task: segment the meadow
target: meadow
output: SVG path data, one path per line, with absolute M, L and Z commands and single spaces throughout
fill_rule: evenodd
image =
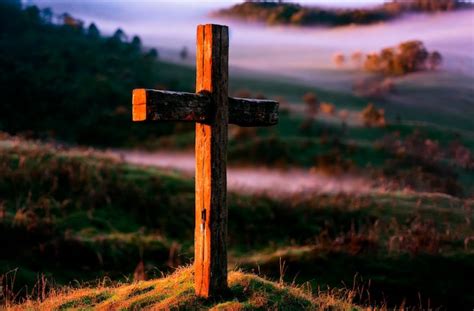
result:
M 27 307 L 49 309 L 124 307 L 129 309 L 167 305 L 182 308 L 269 308 L 286 305 L 289 309 L 350 309 L 364 306 L 463 309 L 473 308 L 474 301 L 469 282 L 474 277 L 473 242 L 474 176 L 471 79 L 457 72 L 447 71 L 415 73 L 395 80 L 396 92 L 377 99 L 357 95 L 346 88 L 328 88 L 299 80 L 230 68 L 230 94 L 277 99 L 281 102 L 280 121 L 277 127 L 253 129 L 230 128 L 229 165 L 283 170 L 295 168 L 336 176 L 347 172 L 370 179 L 386 189 L 363 194 L 319 193 L 278 197 L 269 193 L 229 193 L 229 248 L 232 294 L 223 301 L 204 302 L 192 295 L 192 274 L 189 268 L 181 268 L 167 278 L 162 277 L 193 262 L 194 180 L 179 171 L 129 164 L 107 148 L 183 151 L 193 150 L 193 124 L 132 124 L 130 115 L 132 87 L 146 87 L 193 92 L 195 73 L 193 66 L 166 61 L 135 39 L 126 40 L 117 33 L 107 38 L 91 28 L 72 24 L 56 25 L 48 22 L 43 11 L 32 8 L 22 11 L 10 8 L 1 11 L 0 25 L 6 34 L 0 38 L 1 93 L 4 112 L 0 117 L 0 222 L 1 237 L 0 276 L 2 306 L 20 309 Z M 370 102 L 384 110 L 384 126 L 366 125 L 362 112 Z M 307 96 L 310 92 L 333 109 L 309 117 Z
M 3 280 L 11 299 L 30 293 L 37 299 L 38 278 L 46 278 L 45 291 L 60 284 L 79 286 L 96 279 L 110 283 L 130 281 L 137 266 L 143 261 L 147 277 L 156 277 L 192 260 L 193 214 L 194 191 L 193 182 L 176 172 L 132 166 L 108 155 L 84 150 L 58 148 L 36 143 L 14 141 L 2 147 L 1 167 L 2 171 L 2 267 L 6 273 Z M 356 303 L 393 306 L 401 304 L 461 308 L 472 304 L 474 298 L 466 292 L 472 267 L 472 200 L 443 195 L 395 192 L 369 195 L 317 195 L 303 199 L 296 198 L 278 199 L 263 195 L 248 196 L 231 192 L 229 199 L 229 232 L 230 260 L 233 266 L 278 280 L 308 285 L 315 291 L 341 287 L 359 293 L 352 298 Z

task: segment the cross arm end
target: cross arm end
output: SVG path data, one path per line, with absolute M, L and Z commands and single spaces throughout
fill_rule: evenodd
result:
M 262 99 L 264 100 L 254 99 L 229 97 L 229 123 L 245 127 L 264 126 L 269 126 L 276 125 L 279 119 L 279 115 L 278 111 L 279 105 L 278 101 Z
M 135 121 L 145 121 L 147 116 L 147 97 L 146 95 L 147 93 L 145 89 L 135 89 L 133 90 L 132 101 L 133 105 L 132 106 L 132 120 Z

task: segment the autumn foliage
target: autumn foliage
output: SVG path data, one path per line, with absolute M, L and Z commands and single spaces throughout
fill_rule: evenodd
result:
M 429 52 L 421 41 L 414 40 L 400 43 L 397 47 L 390 47 L 382 49 L 379 53 L 371 53 L 367 55 L 363 65 L 364 69 L 371 72 L 379 72 L 388 75 L 402 75 L 418 71 L 429 69 L 436 69 L 442 64 L 442 56 L 438 51 Z

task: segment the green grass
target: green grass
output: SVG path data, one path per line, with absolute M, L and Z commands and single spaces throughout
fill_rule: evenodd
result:
M 261 254 L 251 258 L 252 262 L 245 257 L 238 264 L 250 271 L 257 271 L 273 278 L 279 278 L 279 268 L 283 262 L 286 268 L 284 280 L 300 283 L 309 282 L 313 288 L 338 287 L 343 285 L 360 290 L 354 302 L 366 302 L 370 299 L 373 305 L 385 305 L 394 306 L 405 300 L 409 306 L 442 306 L 447 309 L 459 310 L 474 305 L 474 295 L 468 291 L 462 291 L 463 286 L 469 287 L 469 282 L 465 276 L 474 272 L 474 255 L 459 253 L 447 255 L 429 255 L 421 253 L 414 256 L 406 254 L 374 255 L 368 252 L 357 254 L 347 253 L 336 249 L 332 250 L 325 250 L 318 247 L 305 252 L 279 252 L 275 255 L 262 256 Z
M 0 223 L 2 251 L 0 265 L 3 273 L 17 268 L 14 292 L 21 291 L 19 297 L 24 297 L 26 284 L 31 289 L 41 273 L 60 284 L 89 281 L 107 276 L 114 282 L 122 281 L 131 276 L 137 264 L 143 260 L 149 277 L 159 276 L 161 271 L 169 271 L 170 267 L 188 263 L 192 260 L 194 183 L 175 173 L 131 166 L 98 154 L 92 155 L 76 150 L 64 151 L 40 144 L 29 145 L 24 142 L 13 146 L 4 146 L 0 155 L 0 190 L 2 219 Z M 230 193 L 228 197 L 229 217 L 229 249 L 232 262 L 277 279 L 281 270 L 276 266 L 277 258 L 282 257 L 288 264 L 287 282 L 311 281 L 313 285 L 339 287 L 343 280 L 349 288 L 356 272 L 365 280 L 372 280 L 378 285 L 370 290 L 372 302 L 383 303 L 383 295 L 392 297 L 390 305 L 398 305 L 405 297 L 410 305 L 418 305 L 417 292 L 432 298 L 433 305 L 467 306 L 471 299 L 463 293 L 466 285 L 458 276 L 473 272 L 470 257 L 472 245 L 464 250 L 464 239 L 474 235 L 472 210 L 474 202 L 444 195 L 426 194 L 406 194 L 402 192 L 359 196 L 335 195 L 316 195 L 309 198 L 292 198 L 277 200 L 264 196 L 247 196 Z M 275 256 L 266 256 L 279 250 L 293 247 L 314 250 L 297 252 L 290 261 L 285 253 Z M 450 269 L 450 273 L 439 273 L 436 280 L 426 278 L 424 264 L 434 271 Z M 403 237 L 403 242 L 392 251 L 388 246 L 390 239 Z M 411 266 L 420 273 L 410 276 L 404 271 Z M 241 259 L 254 255 L 259 260 L 246 262 Z M 445 283 L 450 283 L 450 291 L 441 291 Z M 363 304 L 369 303 L 365 295 L 359 301 Z
M 472 104 L 472 100 L 474 93 L 472 86 L 474 79 L 471 75 L 447 71 L 421 73 L 406 76 L 396 83 L 396 92 L 388 97 L 384 107 L 390 116 L 401 115 L 402 119 L 414 121 L 421 121 L 426 122 L 431 127 L 444 129 L 445 131 L 458 132 L 462 135 L 469 135 L 471 140 L 474 136 L 474 128 L 472 125 L 472 117 L 474 117 L 474 109 Z

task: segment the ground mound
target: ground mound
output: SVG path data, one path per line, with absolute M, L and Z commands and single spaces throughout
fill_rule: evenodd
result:
M 192 267 L 188 267 L 179 269 L 169 276 L 164 278 L 106 287 L 102 286 L 76 289 L 62 289 L 51 294 L 44 302 L 29 300 L 22 304 L 12 306 L 7 310 L 82 310 L 86 309 L 103 310 L 141 310 L 145 309 L 158 310 L 166 309 L 179 310 L 312 310 L 318 309 L 346 310 L 355 308 L 350 303 L 337 299 L 334 295 L 324 294 L 316 297 L 303 289 L 266 280 L 256 275 L 235 271 L 229 273 L 229 286 L 230 290 L 228 297 L 218 300 L 206 300 L 195 296 L 193 284 L 194 277 Z

